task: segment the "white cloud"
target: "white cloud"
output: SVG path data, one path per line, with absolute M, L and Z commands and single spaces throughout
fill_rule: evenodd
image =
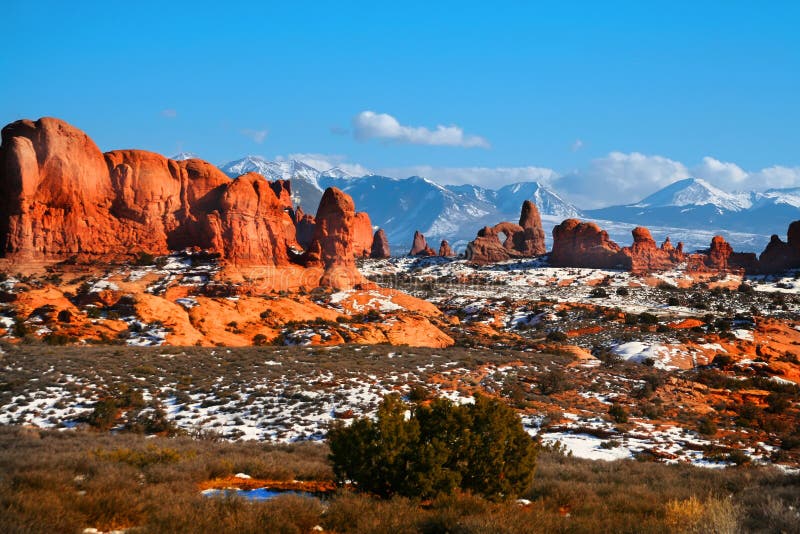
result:
M 396 118 L 388 114 L 364 111 L 353 117 L 353 133 L 356 139 L 363 141 L 371 139 L 381 139 L 401 143 L 441 146 L 448 146 L 489 148 L 489 143 L 484 137 L 471 135 L 465 135 L 463 129 L 455 125 L 449 126 L 438 125 L 433 131 L 425 127 L 404 126 Z
M 734 163 L 720 161 L 710 157 L 705 157 L 700 164 L 692 169 L 695 176 L 702 178 L 716 186 L 728 191 L 738 191 L 761 190 L 772 188 L 786 188 L 800 185 L 800 167 L 771 166 L 757 171 L 750 172 L 746 171 Z
M 763 169 L 751 175 L 751 182 L 759 189 L 796 187 L 800 186 L 800 167 L 771 166 Z
M 251 139 L 254 143 L 261 144 L 265 140 L 268 135 L 268 130 L 266 129 L 257 130 L 251 129 L 244 129 L 239 132 L 243 135 Z
M 403 178 L 411 176 L 422 176 L 433 180 L 441 184 L 450 184 L 454 185 L 471 184 L 489 188 L 497 188 L 507 184 L 528 181 L 536 181 L 548 184 L 558 178 L 558 173 L 552 169 L 532 166 L 514 167 L 439 167 L 420 165 L 414 166 L 378 169 L 379 174 L 399 178 Z
M 354 176 L 362 176 L 370 173 L 369 169 L 357 163 L 353 163 L 347 162 L 345 156 L 332 154 L 306 153 L 294 153 L 287 156 L 277 156 L 275 160 L 280 161 L 293 159 L 304 163 L 320 171 L 325 171 L 337 167 Z
M 690 176 L 687 167 L 681 163 L 662 156 L 654 155 L 647 155 L 636 152 L 630 153 L 612 152 L 605 157 L 592 160 L 588 168 L 572 172 L 557 180 L 554 185 L 576 204 L 584 208 L 588 208 L 627 203 L 636 201 L 667 185 Z
M 700 164 L 692 168 L 693 174 L 726 191 L 758 191 L 773 188 L 796 187 L 800 184 L 800 167 L 786 167 L 775 165 L 756 171 L 746 171 L 734 163 L 725 162 L 706 156 Z
M 733 163 L 723 162 L 709 156 L 703 158 L 700 164 L 692 168 L 692 173 L 695 177 L 703 179 L 723 189 L 729 190 L 736 189 L 747 181 L 749 175 L 740 167 Z
M 178 115 L 177 111 L 174 109 L 169 108 L 161 111 L 160 114 L 164 117 L 169 119 L 173 119 L 177 117 Z

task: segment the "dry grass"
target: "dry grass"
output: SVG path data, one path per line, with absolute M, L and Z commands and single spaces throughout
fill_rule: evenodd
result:
M 4 532 L 78 532 L 87 527 L 108 528 L 140 527 L 141 532 L 309 532 L 316 524 L 337 532 L 450 532 L 467 533 L 510 532 L 791 532 L 797 528 L 800 502 L 800 477 L 784 475 L 773 469 L 749 467 L 721 470 L 628 461 L 608 463 L 569 458 L 543 451 L 534 485 L 526 496 L 534 502 L 527 507 L 511 503 L 492 503 L 466 494 L 424 503 L 398 498 L 385 501 L 343 492 L 322 501 L 288 494 L 268 502 L 254 503 L 237 498 L 205 498 L 197 490 L 201 481 L 242 472 L 263 478 L 325 480 L 332 477 L 325 444 L 303 443 L 272 447 L 257 443 L 212 442 L 185 438 L 146 438 L 138 435 L 47 431 L 3 426 L 0 430 L 0 504 Z

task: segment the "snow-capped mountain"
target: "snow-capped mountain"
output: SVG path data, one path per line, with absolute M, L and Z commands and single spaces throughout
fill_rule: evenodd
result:
M 703 180 L 695 178 L 690 178 L 677 181 L 640 201 L 635 206 L 644 208 L 700 206 L 710 205 L 716 207 L 720 212 L 727 211 L 740 211 L 751 206 L 750 194 L 745 193 L 735 194 L 727 193 Z
M 373 175 L 356 178 L 338 179 L 324 176 L 318 181 L 322 187 L 336 186 L 352 196 L 358 209 L 368 211 L 374 225 L 384 228 L 393 250 L 400 253 L 410 248 L 414 231 L 419 230 L 425 235 L 430 245 L 437 249 L 441 239 L 447 239 L 455 249 L 463 248 L 467 242 L 473 239 L 480 228 L 503 221 L 515 221 L 519 219 L 522 202 L 529 199 L 536 203 L 543 215 L 543 222 L 547 231 L 564 218 L 578 216 L 580 212 L 544 186 L 535 182 L 515 184 L 494 190 L 472 185 L 442 186 L 431 180 L 417 176 L 401 179 Z
M 712 229 L 716 227 L 722 228 L 724 221 L 732 215 L 748 209 L 752 204 L 749 194 L 733 194 L 725 192 L 699 179 L 692 178 L 678 181 L 633 204 L 614 206 L 586 211 L 587 216 L 597 219 L 633 223 L 647 225 L 680 226 L 686 228 L 695 228 Z
M 250 156 L 225 164 L 221 168 L 228 176 L 235 177 L 248 172 L 260 173 L 270 180 L 287 179 L 292 181 L 292 195 L 295 205 L 301 205 L 306 212 L 314 213 L 325 188 L 334 186 L 352 195 L 358 210 L 368 212 L 374 226 L 384 228 L 393 250 L 399 253 L 410 248 L 415 229 L 423 232 L 432 246 L 437 247 L 441 239 L 447 239 L 456 248 L 461 248 L 476 235 L 477 230 L 486 225 L 493 225 L 501 221 L 517 221 L 523 201 L 529 199 L 535 202 L 543 216 L 546 231 L 564 218 L 579 216 L 579 210 L 546 187 L 536 182 L 522 182 L 494 190 L 472 185 L 456 186 L 442 186 L 431 180 L 417 176 L 401 179 L 375 175 L 356 177 L 338 167 L 322 171 L 296 160 L 270 161 L 258 156 Z
M 726 192 L 700 179 L 693 178 L 677 181 L 635 203 L 583 211 L 566 201 L 549 187 L 537 182 L 524 182 L 507 185 L 496 190 L 474 185 L 440 185 L 433 180 L 416 176 L 400 179 L 376 175 L 355 177 L 340 168 L 320 170 L 297 160 L 270 161 L 258 156 L 249 156 L 222 166 L 224 172 L 233 178 L 248 172 L 260 173 L 270 180 L 287 179 L 292 181 L 292 195 L 295 205 L 302 205 L 306 212 L 314 214 L 325 188 L 333 185 L 352 195 L 358 210 L 368 212 L 374 225 L 385 230 L 395 254 L 409 250 L 415 229 L 423 232 L 434 249 L 446 238 L 456 250 L 462 250 L 481 227 L 503 221 L 517 221 L 523 200 L 532 200 L 539 208 L 548 241 L 553 227 L 565 218 L 582 218 L 596 221 L 607 230 L 613 239 L 624 245 L 631 243 L 630 230 L 637 225 L 648 226 L 657 240 L 670 236 L 673 241 L 683 240 L 688 249 L 707 247 L 711 236 L 722 233 L 737 250 L 761 251 L 773 233 L 784 234 L 789 222 L 800 219 L 800 188 L 772 189 L 761 192 Z
M 182 161 L 192 159 L 198 159 L 201 157 L 195 153 L 189 152 L 180 152 L 168 158 L 177 161 Z
M 528 199 L 534 202 L 542 215 L 557 217 L 563 219 L 580 217 L 581 213 L 579 209 L 559 196 L 556 192 L 538 182 L 522 182 L 504 186 L 497 191 L 497 206 L 503 213 L 512 213 L 519 208 L 523 200 Z
M 230 162 L 220 167 L 222 171 L 233 178 L 249 172 L 255 172 L 260 174 L 270 181 L 279 179 L 292 181 L 292 197 L 295 205 L 301 205 L 309 212 L 315 212 L 323 193 L 323 189 L 318 185 L 318 179 L 322 173 L 318 170 L 300 161 L 294 160 L 270 161 L 262 157 L 250 155 L 244 158 Z
M 800 188 L 784 189 L 773 189 L 761 192 L 748 192 L 728 193 L 700 179 L 690 178 L 673 183 L 636 203 L 590 210 L 585 211 L 586 216 L 603 224 L 609 221 L 617 223 L 642 225 L 650 227 L 664 227 L 672 230 L 674 241 L 676 234 L 681 234 L 688 238 L 690 248 L 708 245 L 700 242 L 700 236 L 706 237 L 708 233 L 725 235 L 737 250 L 760 251 L 769 239 L 770 234 L 784 235 L 789 223 L 800 218 Z M 621 240 L 624 244 L 630 240 Z

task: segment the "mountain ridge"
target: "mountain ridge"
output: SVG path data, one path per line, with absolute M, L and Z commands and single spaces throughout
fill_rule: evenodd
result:
M 268 179 L 288 179 L 292 181 L 292 201 L 306 208 L 318 205 L 325 187 L 333 185 L 351 194 L 359 207 L 372 215 L 374 225 L 385 230 L 393 251 L 399 253 L 410 247 L 414 232 L 419 229 L 434 244 L 446 238 L 456 250 L 462 250 L 479 228 L 505 220 L 514 220 L 524 199 L 533 201 L 541 213 L 548 241 L 553 227 L 566 218 L 579 218 L 598 222 L 608 227 L 612 237 L 625 243 L 633 225 L 647 225 L 661 239 L 669 235 L 676 240 L 685 240 L 688 249 L 706 246 L 709 234 L 724 233 L 737 249 L 762 249 L 776 229 L 784 226 L 786 221 L 800 218 L 800 188 L 769 189 L 762 191 L 727 192 L 700 178 L 687 178 L 673 182 L 636 202 L 584 210 L 568 201 L 551 186 L 534 181 L 513 183 L 495 189 L 474 184 L 444 185 L 429 177 L 413 176 L 401 178 L 370 174 L 355 176 L 338 167 L 321 171 L 299 160 L 270 161 L 260 156 L 248 156 L 219 166 L 228 176 L 234 177 L 244 172 L 258 172 Z

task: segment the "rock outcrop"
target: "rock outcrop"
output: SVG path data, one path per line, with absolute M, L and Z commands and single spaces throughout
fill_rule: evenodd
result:
M 319 285 L 340 288 L 352 287 L 363 280 L 355 265 L 355 237 L 356 227 L 355 220 L 357 216 L 352 198 L 341 190 L 332 187 L 325 190 L 315 218 L 316 222 L 312 242 L 306 254 L 306 267 L 320 267 L 325 270 Z
M 367 257 L 370 255 L 373 241 L 373 230 L 369 216 L 366 212 L 356 212 L 354 219 L 354 239 L 353 246 L 355 257 Z
M 492 227 L 485 227 L 478 232 L 476 239 L 468 243 L 465 254 L 467 260 L 477 263 L 491 263 L 515 258 L 534 257 L 546 253 L 545 238 L 540 215 L 535 205 L 527 199 L 522 206 L 519 224 L 508 222 L 502 222 Z M 501 235 L 504 237 L 503 241 L 499 240 Z
M 443 257 L 452 257 L 456 255 L 452 248 L 447 240 L 442 240 L 439 250 L 438 256 Z
M 66 258 L 124 260 L 139 252 L 159 255 L 191 247 L 211 250 L 232 265 L 287 266 L 301 257 L 291 251 L 311 248 L 317 242 L 312 263 L 328 269 L 335 266 L 350 270 L 354 255 L 366 255 L 372 246 L 372 231 L 367 213 L 355 214 L 352 198 L 337 190 L 329 193 L 327 202 L 320 206 L 323 222 L 292 208 L 290 182 L 281 180 L 270 182 L 254 172 L 232 180 L 214 166 L 197 158 L 177 162 L 147 151 L 125 150 L 103 153 L 85 133 L 58 119 L 44 118 L 37 121 L 21 120 L 4 127 L 0 149 L 0 255 L 23 260 L 61 260 Z M 303 243 L 297 243 L 298 230 Z
M 288 213 L 291 206 L 288 181 L 267 182 L 260 174 L 248 173 L 233 180 L 223 189 L 215 211 L 205 214 L 205 226 L 209 247 L 203 247 L 205 240 L 199 245 L 203 248 L 210 248 L 222 254 L 223 258 L 233 263 L 282 266 L 290 263 L 289 250 L 299 248 L 295 238 L 295 226 Z
M 593 223 L 583 222 L 573 219 L 568 219 L 553 229 L 554 244 L 550 259 L 551 263 L 558 266 L 597 268 L 615 268 L 628 270 L 641 274 L 648 272 L 670 270 L 684 263 L 686 270 L 697 272 L 722 271 L 734 271 L 759 272 L 759 265 L 753 253 L 735 253 L 729 243 L 721 236 L 714 236 L 707 252 L 688 254 L 684 252 L 682 242 L 675 248 L 668 237 L 659 248 L 646 227 L 637 227 L 632 231 L 633 245 L 622 248 L 608 238 L 608 234 Z
M 560 266 L 599 268 L 615 268 L 630 269 L 632 265 L 630 256 L 623 253 L 619 245 L 610 239 L 607 232 L 601 229 L 597 224 L 590 222 L 582 222 L 576 219 L 567 219 L 553 229 L 553 247 L 550 257 L 550 261 L 553 265 Z
M 772 235 L 771 239 L 759 258 L 759 265 L 762 272 L 769 273 L 774 273 L 783 271 L 794 268 L 800 268 L 800 221 L 795 221 L 790 224 L 787 234 L 787 242 L 782 241 L 777 235 Z
M 500 223 L 494 227 L 490 227 L 486 226 L 479 231 L 476 238 L 467 244 L 465 252 L 465 258 L 473 263 L 484 264 L 505 261 L 516 255 L 511 247 L 506 248 L 499 238 L 500 233 L 504 233 L 506 242 L 510 242 L 513 238 L 514 234 L 522 232 L 522 228 L 515 224 L 514 223 Z
M 415 231 L 412 247 L 408 255 L 415 256 L 435 256 L 436 252 L 428 245 L 426 240 L 423 234 L 418 231 Z
M 664 270 L 668 270 L 684 260 L 682 242 L 675 249 L 668 237 L 659 249 L 648 228 L 643 227 L 637 227 L 632 231 L 633 241 L 631 247 L 622 249 L 623 253 L 631 256 L 631 271 L 636 272 L 644 272 Z
M 299 245 L 305 250 L 310 246 L 313 238 L 315 222 L 313 215 L 304 213 L 302 207 L 298 206 L 292 213 L 292 218 L 295 224 L 296 238 Z
M 722 236 L 713 236 L 705 264 L 712 270 L 727 270 L 729 267 L 728 261 L 733 253 L 733 249 L 730 244 L 726 242 Z
M 374 235 L 371 247 L 370 257 L 374 259 L 380 259 L 389 258 L 391 255 L 388 239 L 384 230 L 379 228 Z
M 545 235 L 540 214 L 534 203 L 529 200 L 525 200 L 522 206 L 519 226 L 523 228 L 522 235 L 515 236 L 513 246 L 514 250 L 526 256 L 538 256 L 546 253 Z

